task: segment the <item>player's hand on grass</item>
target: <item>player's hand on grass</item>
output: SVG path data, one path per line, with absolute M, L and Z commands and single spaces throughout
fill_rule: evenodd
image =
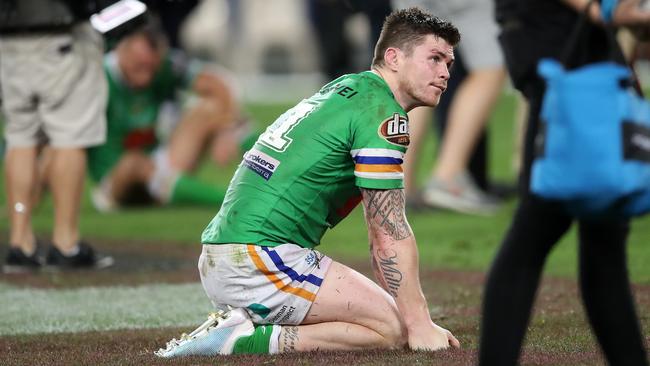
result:
M 409 348 L 413 350 L 421 350 L 434 351 L 446 349 L 450 347 L 459 348 L 460 344 L 454 335 L 448 330 L 439 326 L 431 321 L 430 324 L 425 324 L 414 327 L 408 331 L 408 340 Z

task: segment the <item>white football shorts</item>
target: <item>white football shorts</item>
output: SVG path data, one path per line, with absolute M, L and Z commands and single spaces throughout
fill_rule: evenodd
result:
M 202 284 L 208 297 L 217 309 L 227 310 L 228 306 L 246 309 L 255 324 L 271 324 L 296 325 L 301 324 L 315 299 L 332 260 L 316 250 L 304 248 L 294 244 L 284 244 L 274 247 L 266 247 L 249 244 L 222 244 L 216 245 L 206 244 L 203 248 L 198 264 Z

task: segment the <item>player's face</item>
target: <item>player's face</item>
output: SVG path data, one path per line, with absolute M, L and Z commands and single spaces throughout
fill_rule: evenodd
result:
M 431 35 L 427 35 L 421 43 L 414 47 L 410 55 L 404 55 L 404 61 L 399 71 L 401 83 L 403 88 L 415 106 L 436 106 L 439 102 L 442 93 L 445 91 L 450 74 L 449 70 L 454 60 L 453 47 L 448 44 L 444 39 Z
M 143 38 L 136 38 L 129 40 L 129 43 L 120 49 L 120 66 L 125 80 L 129 86 L 135 89 L 140 89 L 145 88 L 150 85 L 161 63 L 161 57 L 158 51 L 153 49 Z

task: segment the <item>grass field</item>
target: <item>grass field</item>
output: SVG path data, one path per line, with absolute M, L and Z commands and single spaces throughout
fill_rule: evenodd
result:
M 153 358 L 151 352 L 173 336 L 199 323 L 210 308 L 199 283 L 195 268 L 201 232 L 218 209 L 178 207 L 135 209 L 117 213 L 99 214 L 89 205 L 87 189 L 82 209 L 81 229 L 85 238 L 116 257 L 118 263 L 113 270 L 101 273 L 44 274 L 0 277 L 0 364 L 191 364 L 212 363 L 240 365 L 249 364 L 379 364 L 471 364 L 475 359 L 481 295 L 484 275 L 509 223 L 516 202 L 512 199 L 493 217 L 478 217 L 442 212 L 408 214 L 420 248 L 424 290 L 429 298 L 432 316 L 454 331 L 463 343 L 463 350 L 431 354 L 418 352 L 371 352 L 360 354 L 339 353 L 181 360 L 162 362 Z M 575 230 L 571 230 L 556 247 L 547 264 L 544 285 L 539 297 L 523 357 L 524 364 L 598 364 L 603 362 L 584 319 L 575 284 L 576 262 Z M 629 266 L 646 339 L 650 339 L 650 217 L 635 220 L 629 242 Z M 512 170 L 514 97 L 505 93 L 490 126 L 490 174 L 499 181 L 514 182 L 515 174 Z M 350 217 L 325 236 L 320 250 L 345 263 L 350 263 L 368 273 L 366 232 L 361 212 L 358 208 Z M 47 239 L 51 228 L 51 201 L 47 196 L 33 218 L 38 237 Z M 270 122 L 289 105 L 250 105 L 249 112 L 261 126 Z M 201 178 L 226 185 L 235 166 L 219 170 L 205 163 L 198 173 Z M 419 176 L 423 181 L 435 154 L 433 135 L 422 160 Z M 0 215 L 0 238 L 7 238 L 8 222 L 4 209 Z M 0 203 L 7 202 L 2 188 Z

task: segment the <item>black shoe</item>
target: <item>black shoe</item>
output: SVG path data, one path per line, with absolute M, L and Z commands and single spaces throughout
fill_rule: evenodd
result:
M 63 254 L 55 246 L 51 245 L 47 254 L 46 263 L 47 268 L 53 270 L 78 269 L 101 269 L 109 267 L 113 265 L 114 261 L 113 257 L 97 255 L 91 246 L 84 242 L 78 242 L 79 251 L 75 255 L 69 256 Z
M 14 247 L 10 247 L 3 268 L 3 273 L 8 274 L 12 274 L 33 272 L 38 271 L 41 267 L 43 261 L 40 252 L 38 241 L 34 253 L 28 256 L 20 248 Z

